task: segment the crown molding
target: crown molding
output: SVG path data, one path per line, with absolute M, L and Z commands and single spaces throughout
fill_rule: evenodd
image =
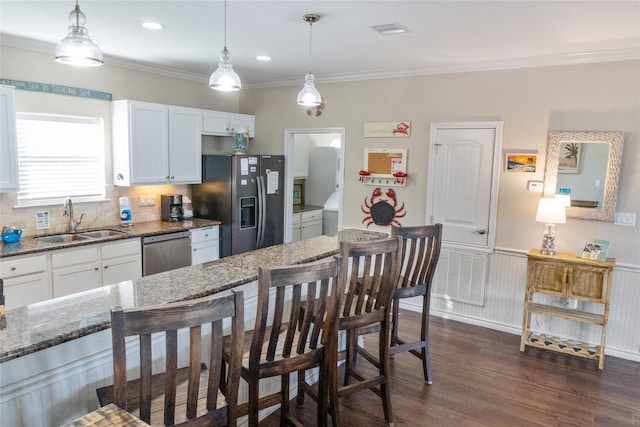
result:
M 315 83 L 335 83 L 381 79 L 457 73 L 516 69 L 619 61 L 634 60 L 640 60 L 640 48 L 626 48 L 624 49 L 608 50 L 528 57 L 513 58 L 501 60 L 459 64 L 437 65 L 411 69 L 399 69 L 376 70 L 365 72 L 315 75 Z M 117 57 L 104 54 L 105 64 L 119 67 L 202 83 L 208 83 L 209 76 Z M 51 53 L 56 49 L 53 44 L 7 35 L 2 35 L 0 41 L 1 45 L 47 53 Z M 292 86 L 301 84 L 303 78 L 294 80 L 282 80 L 249 84 L 242 83 L 244 89 Z

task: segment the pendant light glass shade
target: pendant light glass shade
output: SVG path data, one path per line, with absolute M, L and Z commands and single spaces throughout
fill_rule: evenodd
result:
M 305 76 L 305 83 L 303 89 L 299 93 L 297 97 L 297 104 L 305 106 L 314 106 L 322 104 L 322 99 L 320 94 L 315 87 L 314 82 L 314 75 L 310 73 Z
M 84 25 L 86 22 L 86 17 L 79 7 L 76 0 L 76 5 L 69 15 L 69 20 L 72 24 L 68 28 L 68 33 L 66 37 L 60 41 L 56 48 L 56 62 L 77 66 L 88 67 L 100 66 L 103 65 L 103 56 L 98 46 L 91 38 L 88 34 L 88 30 Z
M 320 105 L 322 102 L 322 98 L 314 84 L 314 76 L 311 72 L 311 56 L 312 34 L 312 25 L 320 19 L 320 16 L 315 14 L 307 14 L 303 16 L 303 20 L 309 23 L 310 27 L 309 40 L 309 70 L 305 77 L 305 83 L 303 88 L 299 93 L 297 97 L 297 104 L 310 107 Z
M 241 81 L 237 73 L 233 70 L 233 66 L 230 62 L 230 54 L 225 45 L 225 47 L 220 55 L 220 62 L 218 65 L 218 69 L 210 76 L 209 83 L 210 88 L 222 91 L 236 91 L 241 89 Z
M 241 80 L 237 73 L 233 70 L 233 66 L 230 62 L 230 54 L 227 48 L 227 31 L 226 26 L 227 22 L 227 4 L 225 0 L 224 19 L 224 48 L 220 55 L 220 62 L 216 71 L 211 74 L 209 81 L 209 88 L 221 91 L 236 91 L 241 89 Z

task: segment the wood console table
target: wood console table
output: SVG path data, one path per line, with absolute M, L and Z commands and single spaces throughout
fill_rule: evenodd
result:
M 586 358 L 598 360 L 598 368 L 603 370 L 605 347 L 605 342 L 608 318 L 613 268 L 615 264 L 615 258 L 607 258 L 606 262 L 600 262 L 579 258 L 575 254 L 557 252 L 555 256 L 541 255 L 539 249 L 531 249 L 527 254 L 528 259 L 527 270 L 527 282 L 524 300 L 524 308 L 520 351 L 524 351 L 526 345 L 542 348 Z M 532 313 L 549 316 L 553 316 L 568 320 L 593 324 L 601 326 L 602 331 L 599 345 L 537 333 L 530 330 Z M 534 293 L 537 293 L 602 304 L 605 312 L 600 314 L 533 302 Z

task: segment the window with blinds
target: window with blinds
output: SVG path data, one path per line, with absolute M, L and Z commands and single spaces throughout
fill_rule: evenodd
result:
M 27 113 L 17 113 L 17 138 L 19 182 L 18 203 L 22 205 L 54 203 L 61 203 L 64 197 L 70 196 L 79 201 L 100 199 L 104 198 L 105 177 L 104 170 L 104 126 L 101 118 L 48 115 Z

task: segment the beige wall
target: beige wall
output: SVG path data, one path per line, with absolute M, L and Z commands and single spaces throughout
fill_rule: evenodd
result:
M 364 148 L 408 147 L 408 186 L 397 189 L 398 199 L 406 205 L 407 216 L 401 220 L 404 226 L 425 223 L 429 129 L 432 122 L 498 120 L 504 121 L 503 150 L 538 149 L 540 156 L 539 171 L 534 174 L 505 174 L 501 164 L 497 240 L 497 247 L 525 250 L 540 245 L 542 225 L 534 221 L 539 194 L 526 192 L 526 180 L 543 180 L 547 132 L 551 130 L 621 130 L 626 136 L 617 211 L 640 213 L 640 61 L 632 61 L 375 80 L 317 85 L 327 105 L 321 117 L 310 117 L 294 102 L 300 87 L 244 89 L 239 93 L 221 93 L 208 90 L 206 83 L 168 77 L 108 65 L 95 69 L 78 69 L 57 64 L 46 54 L 3 46 L 0 55 L 0 76 L 4 78 L 75 86 L 112 93 L 114 99 L 131 99 L 256 115 L 256 137 L 249 148 L 255 154 L 284 153 L 284 128 L 345 127 L 344 227 L 363 227 L 360 206 L 373 188 L 359 184 L 357 172 L 362 169 Z M 557 249 L 573 252 L 584 238 L 603 238 L 613 241 L 610 254 L 623 264 L 640 265 L 640 228 L 623 227 L 596 221 L 569 219 L 566 224 L 558 226 Z M 110 130 L 110 105 L 106 102 L 56 95 L 16 91 L 17 110 L 67 114 L 96 115 L 104 118 L 106 128 Z M 113 201 L 86 207 L 101 221 L 117 221 L 117 196 L 128 195 L 135 198 L 141 195 L 173 191 L 186 192 L 183 187 L 148 187 L 125 189 L 108 185 L 107 192 Z M 407 139 L 362 138 L 363 122 L 411 120 L 413 134 Z M 0 194 L 1 222 L 34 228 L 34 210 L 13 209 L 15 195 Z M 140 209 L 134 212 L 134 221 L 156 219 L 156 211 Z M 110 178 L 110 137 L 108 133 L 106 175 Z M 53 207 L 52 218 L 61 217 L 61 207 Z
M 421 224 L 425 221 L 429 132 L 432 122 L 500 120 L 504 122 L 503 151 L 534 149 L 539 151 L 539 170 L 534 174 L 505 174 L 503 164 L 500 171 L 497 247 L 522 250 L 540 246 L 543 225 L 534 221 L 539 194 L 526 192 L 527 180 L 543 180 L 547 134 L 550 130 L 617 130 L 625 132 L 625 144 L 617 211 L 640 213 L 640 61 L 619 62 L 427 76 L 317 85 L 326 105 L 321 117 L 310 117 L 295 102 L 298 87 L 243 90 L 240 99 L 241 111 L 256 115 L 257 140 L 252 148 L 262 153 L 283 151 L 284 128 L 346 127 L 344 195 L 344 227 L 362 227 L 361 204 L 373 189 L 358 182 L 358 172 L 364 165 L 363 148 L 408 148 L 408 182 L 406 188 L 396 188 L 399 201 L 405 202 L 407 214 L 401 221 L 403 225 Z M 557 249 L 574 252 L 584 239 L 599 238 L 612 240 L 610 255 L 618 258 L 619 263 L 640 265 L 640 217 L 636 228 L 616 226 L 610 223 L 573 219 L 557 227 Z M 362 138 L 363 122 L 411 120 L 412 132 L 410 139 Z M 389 227 L 377 227 L 387 232 Z

